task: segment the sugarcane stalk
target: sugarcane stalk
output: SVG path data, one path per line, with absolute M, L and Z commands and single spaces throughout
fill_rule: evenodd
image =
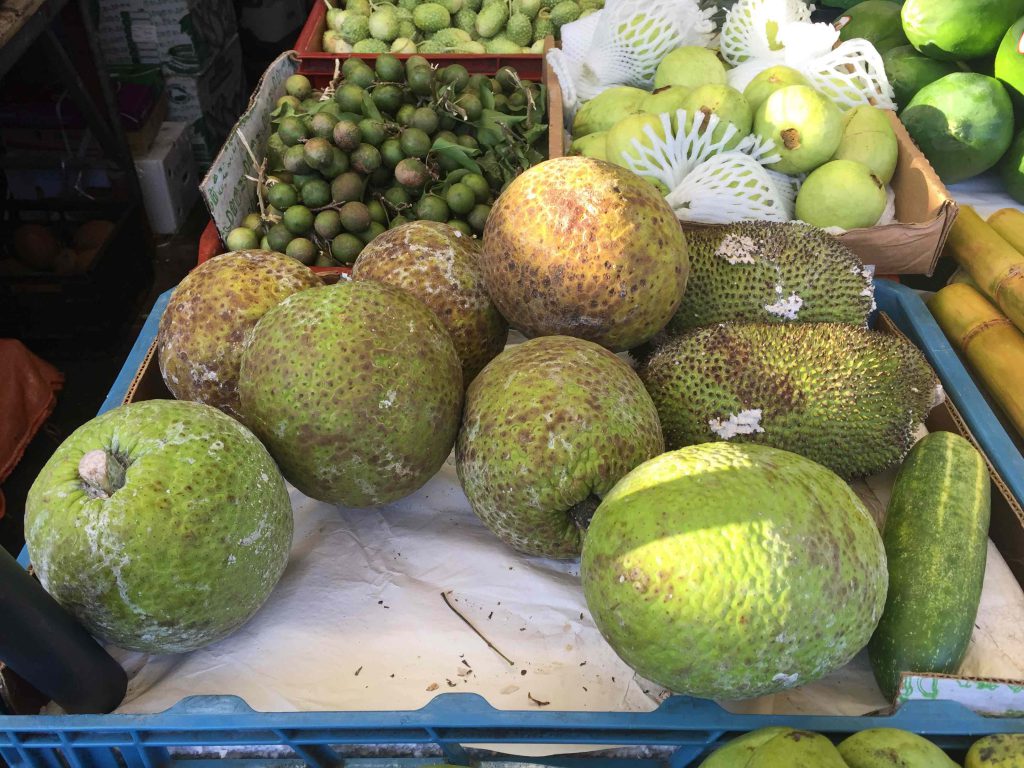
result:
M 969 206 L 963 206 L 949 234 L 946 246 L 947 251 L 960 266 L 967 271 L 981 290 L 1019 330 L 1024 329 L 1024 255 L 1001 235 L 995 228 L 984 220 Z
M 983 295 L 968 284 L 954 283 L 942 288 L 928 302 L 928 307 L 950 342 L 966 360 L 987 391 L 1004 412 L 1019 434 L 1024 437 L 1024 335 Z

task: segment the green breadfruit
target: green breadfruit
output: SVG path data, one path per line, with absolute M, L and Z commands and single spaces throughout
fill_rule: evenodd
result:
M 454 23 L 456 27 L 467 32 L 475 33 L 475 24 L 477 16 L 477 12 L 465 7 L 455 15 Z
M 522 52 L 522 46 L 517 45 L 516 43 L 503 36 L 497 36 L 484 42 L 484 45 L 487 53 L 492 54 L 517 54 Z
M 413 20 L 416 27 L 425 33 L 430 33 L 438 31 L 449 26 L 451 21 L 449 12 L 441 5 L 437 3 L 431 2 L 420 5 L 413 10 Z
M 581 11 L 580 6 L 573 0 L 560 0 L 551 10 L 551 19 L 557 29 L 566 24 L 574 21 L 579 18 Z
M 665 330 L 670 335 L 694 328 L 724 322 L 839 322 L 865 326 L 874 305 L 871 279 L 858 257 L 833 236 L 815 227 L 791 222 L 752 222 L 693 230 L 686 234 L 691 263 L 689 282 L 682 303 Z
M 511 16 L 508 21 L 506 26 L 505 35 L 510 41 L 521 47 L 529 46 L 533 41 L 533 33 L 531 20 L 528 16 L 522 13 L 516 13 Z
M 660 346 L 641 364 L 639 372 L 658 409 L 668 449 L 721 440 L 758 443 L 797 453 L 823 465 L 847 479 L 879 473 L 904 458 L 913 441 L 913 432 L 934 405 L 938 381 L 922 354 L 911 343 L 899 337 L 839 323 L 735 323 L 704 327 L 670 339 Z
M 360 14 L 350 13 L 345 18 L 341 26 L 340 35 L 345 42 L 352 45 L 369 37 L 369 18 Z
M 476 31 L 481 38 L 491 38 L 496 36 L 505 26 L 509 18 L 509 13 L 507 5 L 503 2 L 486 5 L 478 14 L 476 22 Z
M 513 0 L 512 7 L 513 15 L 521 13 L 527 16 L 531 21 L 535 19 L 541 8 L 541 0 Z
M 533 23 L 533 36 L 535 40 L 542 40 L 546 37 L 555 35 L 556 30 L 554 25 L 547 10 L 541 10 L 537 16 Z
M 373 54 L 386 53 L 390 52 L 390 44 L 386 42 L 372 38 L 368 38 L 357 42 L 353 46 L 353 53 Z

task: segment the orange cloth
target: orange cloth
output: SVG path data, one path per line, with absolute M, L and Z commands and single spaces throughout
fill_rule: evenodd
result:
M 63 385 L 64 377 L 56 368 L 36 356 L 19 341 L 11 339 L 0 339 L 0 483 L 8 476 L 21 458 L 27 446 L 52 412 L 56 404 L 56 393 Z M 0 491 L 0 518 L 4 513 L 4 497 Z

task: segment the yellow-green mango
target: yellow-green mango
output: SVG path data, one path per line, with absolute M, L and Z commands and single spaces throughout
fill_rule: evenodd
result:
M 839 744 L 838 749 L 841 756 L 850 768 L 958 768 L 957 764 L 932 742 L 916 734 L 904 730 L 889 728 L 878 728 L 862 731 L 852 735 Z
M 965 768 L 1024 768 L 1024 734 L 1016 733 L 1014 734 L 996 734 L 985 737 L 974 743 L 966 755 Z
M 701 768 L 745 768 L 754 752 L 761 746 L 771 739 L 794 730 L 786 727 L 769 727 L 747 733 L 732 740 L 724 746 L 717 750 L 702 763 Z

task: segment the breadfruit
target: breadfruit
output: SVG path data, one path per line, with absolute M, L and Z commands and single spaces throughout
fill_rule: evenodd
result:
M 293 524 L 288 490 L 268 452 L 247 428 L 214 408 L 198 403 L 151 399 L 113 409 L 79 427 L 58 448 L 33 483 L 26 502 L 25 536 L 35 573 L 47 591 L 99 639 L 127 649 L 156 653 L 185 653 L 221 639 L 246 622 L 266 600 L 287 565 Z
M 317 275 L 294 259 L 269 251 L 252 250 L 224 254 L 201 264 L 184 278 L 175 290 L 160 320 L 157 338 L 159 368 L 168 390 L 178 400 L 195 400 L 218 408 L 239 419 L 238 379 L 243 343 L 259 319 L 271 308 L 294 293 L 323 285 Z
M 637 467 L 616 484 L 597 509 L 583 542 L 581 579 L 586 601 L 598 629 L 620 657 L 640 674 L 676 692 L 705 698 L 734 699 L 765 695 L 821 678 L 849 661 L 869 640 L 883 610 L 888 578 L 883 542 L 871 515 L 846 483 L 831 471 L 803 457 L 766 446 L 719 442 L 693 446 L 661 455 Z M 829 763 L 792 763 L 820 767 Z
M 462 363 L 463 383 L 467 387 L 482 368 L 504 348 L 509 328 L 487 293 L 478 265 L 481 248 L 480 241 L 466 236 L 446 224 L 427 221 L 415 221 L 393 228 L 375 238 L 360 254 L 353 267 L 353 280 L 370 279 L 389 284 L 413 295 L 434 311 L 451 336 Z
M 836 238 L 814 227 L 798 223 L 770 222 L 750 222 L 692 230 L 687 233 L 690 273 L 688 288 L 676 313 L 665 329 L 668 334 L 678 334 L 688 329 L 725 322 L 836 322 L 865 326 L 874 306 L 872 280 L 859 259 Z
M 555 558 L 571 558 L 579 553 L 582 534 L 601 497 L 624 475 L 638 464 L 664 451 L 664 444 L 654 405 L 634 371 L 616 356 L 594 343 L 567 336 L 546 336 L 509 347 L 486 367 L 468 388 L 465 412 L 456 447 L 456 466 L 460 480 L 475 513 L 501 539 L 518 551 Z
M 879 473 L 902 460 L 911 446 L 915 427 L 923 421 L 936 399 L 937 379 L 920 351 L 902 338 L 835 323 L 748 324 L 723 324 L 695 330 L 666 341 L 647 358 L 638 371 L 657 406 L 668 448 L 722 440 L 759 443 L 801 454 L 829 468 L 847 479 Z
M 481 267 L 490 296 L 511 325 L 528 336 L 569 335 L 589 339 L 617 351 L 637 346 L 660 331 L 676 311 L 684 291 L 689 267 L 685 239 L 672 209 L 652 185 L 623 168 L 585 156 L 555 158 L 536 165 L 515 178 L 495 203 L 484 228 Z
M 442 465 L 455 441 L 462 404 L 461 364 L 450 336 L 435 314 L 415 297 L 380 282 L 368 281 L 346 282 L 294 295 L 272 309 L 258 322 L 243 350 L 239 386 L 243 417 L 267 446 L 287 479 L 306 495 L 324 501 L 358 508 L 397 500 L 420 488 Z

